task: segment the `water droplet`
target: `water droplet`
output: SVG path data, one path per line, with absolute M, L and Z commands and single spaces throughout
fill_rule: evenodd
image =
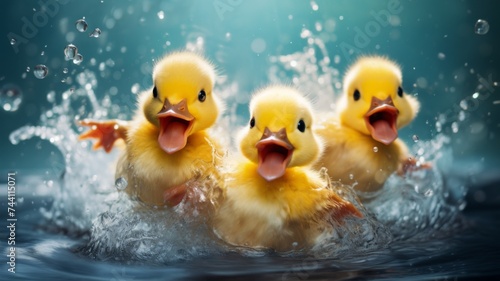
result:
M 11 38 L 10 43 L 11 45 L 15 45 L 16 44 L 16 40 L 13 38 Z
M 457 122 L 453 122 L 451 125 L 451 128 L 453 133 L 457 133 L 459 130 L 459 126 Z
M 252 51 L 256 53 L 261 53 L 265 51 L 266 47 L 266 42 L 264 39 L 260 38 L 257 38 L 252 41 L 251 46 Z
M 47 101 L 51 103 L 54 103 L 55 101 L 56 95 L 55 91 L 50 91 L 47 95 Z
M 304 30 L 303 28 L 300 34 L 301 38 L 307 38 L 311 36 L 312 35 L 310 31 L 309 30 L 304 28 Z
M 466 119 L 466 115 L 464 111 L 460 111 L 458 115 L 458 120 L 460 121 L 464 121 Z
M 459 104 L 460 106 L 463 110 L 467 110 L 468 108 L 468 104 L 467 100 L 463 99 L 465 100 L 461 100 Z
M 441 132 L 442 128 L 442 126 L 441 122 L 437 121 L 435 125 L 437 132 Z
M 79 65 L 83 60 L 83 56 L 80 54 L 78 54 L 74 57 L 73 62 L 73 63 Z
M 68 73 L 68 69 L 67 68 L 63 68 L 63 73 L 66 74 Z
M 483 35 L 485 35 L 489 30 L 489 23 L 485 20 L 479 19 L 476 23 L 474 29 L 476 34 Z
M 123 190 L 127 187 L 128 183 L 126 179 L 122 177 L 118 177 L 120 178 L 117 178 L 115 182 L 115 186 L 118 190 L 122 191 Z
M 413 135 L 412 138 L 414 142 L 418 142 L 419 140 L 419 139 L 418 135 Z
M 39 64 L 41 65 L 36 65 L 33 72 L 35 77 L 39 79 L 44 79 L 48 74 L 48 69 L 45 65 Z
M 164 11 L 159 11 L 157 14 L 158 18 L 161 20 L 163 20 L 165 16 Z
M 65 60 L 69 61 L 74 59 L 78 52 L 78 48 L 74 45 L 72 44 L 70 44 L 66 46 L 64 50 L 65 58 Z
M 95 28 L 94 31 L 93 31 L 89 34 L 89 38 L 90 37 L 98 38 L 101 34 L 101 30 L 99 28 Z
M 21 89 L 17 86 L 13 84 L 6 84 L 1 88 L 0 93 L 0 105 L 2 109 L 9 112 L 13 112 L 17 110 L 22 101 L 22 93 Z
M 85 32 L 87 30 L 88 26 L 87 22 L 84 19 L 80 19 L 75 22 L 76 29 L 80 32 Z
M 373 149 L 374 152 L 378 152 L 378 147 L 376 146 L 374 146 Z
M 313 0 L 310 1 L 310 2 L 312 10 L 317 11 L 319 8 L 318 4 Z
M 467 203 L 466 202 L 462 202 L 459 206 L 459 210 L 462 211 L 465 209 Z

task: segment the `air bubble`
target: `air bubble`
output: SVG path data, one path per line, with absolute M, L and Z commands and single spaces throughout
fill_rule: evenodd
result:
M 35 77 L 39 79 L 44 79 L 48 74 L 48 68 L 44 65 L 40 64 L 40 65 L 35 66 L 33 72 Z
M 479 19 L 476 23 L 474 29 L 476 34 L 480 35 L 484 35 L 488 33 L 489 29 L 489 23 L 485 20 Z
M 13 38 L 11 38 L 10 43 L 11 45 L 15 45 L 16 44 L 16 40 Z
M 70 61 L 68 60 L 73 60 L 78 53 L 78 49 L 75 45 L 71 44 L 70 44 L 66 46 L 64 50 L 65 58 L 65 60 Z
M 378 152 L 378 147 L 376 146 L 374 146 L 373 149 L 374 152 Z
M 414 142 L 418 142 L 419 140 L 419 139 L 418 135 L 413 135 L 412 138 Z
M 68 73 L 68 69 L 66 68 L 64 68 L 63 71 L 64 74 L 67 74 Z
M 120 178 L 117 178 L 115 182 L 115 187 L 118 188 L 116 189 L 121 191 L 123 190 L 127 187 L 128 183 L 126 179 L 122 177 L 118 177 Z
M 80 32 L 85 32 L 87 30 L 88 26 L 87 22 L 84 19 L 80 19 L 75 22 L 76 29 Z

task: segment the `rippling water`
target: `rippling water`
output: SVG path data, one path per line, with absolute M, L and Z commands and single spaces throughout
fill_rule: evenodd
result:
M 83 128 L 76 127 L 76 121 L 86 118 L 103 119 L 130 119 L 138 90 L 149 86 L 151 63 L 145 58 L 137 71 L 120 71 L 117 66 L 124 67 L 123 60 L 134 46 L 106 39 L 116 33 L 128 33 L 114 26 L 125 16 L 135 17 L 141 10 L 159 21 L 175 16 L 170 10 L 181 2 L 165 1 L 158 8 L 149 1 L 121 6 L 101 1 L 101 5 L 110 9 L 100 22 L 90 15 L 84 19 L 80 16 L 59 18 L 58 27 L 68 43 L 56 47 L 58 62 L 34 59 L 24 73 L 44 83 L 57 72 L 55 80 L 38 91 L 45 105 L 37 121 L 24 123 L 10 131 L 9 142 L 19 147 L 34 140 L 41 147 L 40 140 L 54 148 L 60 157 L 50 158 L 50 167 L 17 171 L 17 191 L 16 275 L 8 274 L 6 267 L 0 274 L 3 279 L 18 278 L 22 280 L 42 279 L 127 280 L 175 279 L 188 280 L 327 280 L 374 279 L 436 280 L 500 276 L 500 245 L 496 238 L 500 225 L 500 200 L 498 167 L 485 167 L 483 158 L 495 158 L 496 149 L 478 161 L 474 158 L 457 161 L 457 147 L 488 140 L 486 147 L 495 141 L 495 131 L 484 129 L 496 120 L 479 121 L 476 101 L 495 105 L 497 86 L 486 73 L 474 78 L 471 93 L 451 106 L 429 114 L 434 105 L 424 94 L 442 86 L 448 95 L 461 90 L 456 85 L 437 77 L 435 84 L 418 73 L 412 91 L 429 107 L 423 128 L 412 127 L 407 137 L 411 152 L 420 162 L 432 162 L 432 168 L 412 172 L 404 178 L 394 175 L 388 179 L 383 189 L 375 193 L 357 194 L 364 200 L 361 206 L 350 186 L 342 187 L 343 195 L 354 201 L 362 210 L 365 219 L 348 221 L 308 251 L 283 253 L 231 247 L 218 239 L 202 216 L 186 212 L 185 202 L 172 209 L 148 209 L 131 202 L 114 180 L 115 163 L 120 152 L 116 149 L 110 154 L 91 150 L 90 143 L 76 141 Z M 342 86 L 339 65 L 346 57 L 336 48 L 330 47 L 337 37 L 336 28 L 348 14 L 330 18 L 330 12 L 309 15 L 314 24 L 301 24 L 288 35 L 284 31 L 280 43 L 259 37 L 249 41 L 249 51 L 258 56 L 267 52 L 266 72 L 252 75 L 264 81 L 252 84 L 252 88 L 268 83 L 286 82 L 294 85 L 308 94 L 320 111 L 325 112 L 333 108 Z M 222 135 L 228 135 L 247 120 L 246 108 L 249 98 L 247 71 L 231 77 L 230 69 L 257 67 L 250 64 L 229 63 L 239 34 L 237 29 L 219 36 L 200 26 L 180 25 L 168 32 L 181 34 L 181 43 L 164 36 L 161 49 L 149 51 L 157 56 L 174 44 L 181 48 L 203 52 L 229 69 L 218 76 L 216 91 L 226 102 L 226 111 L 215 129 Z M 27 100 L 26 87 L 4 82 L 1 93 L 2 108 L 6 112 L 16 112 Z M 470 34 L 487 37 L 492 31 L 487 21 L 482 19 L 470 23 Z M 97 54 L 87 56 L 88 46 L 71 42 L 80 40 L 78 36 L 90 40 L 101 40 Z M 319 1 L 308 1 L 306 7 L 311 13 L 322 12 L 326 4 Z M 301 47 L 288 50 L 281 47 L 287 41 L 299 40 Z M 439 52 L 433 61 L 436 65 L 454 55 Z M 134 78 L 125 94 L 120 84 L 130 76 Z M 286 21 L 301 20 L 298 13 L 286 15 Z M 52 46 L 45 47 L 41 57 L 51 57 Z M 148 49 L 137 42 L 142 60 Z M 405 17 L 393 18 L 394 31 Z M 452 73 L 458 81 L 464 74 L 457 70 Z M 136 22 L 148 24 L 148 18 L 138 17 Z M 495 115 L 495 111 L 485 108 L 485 116 Z M 362 50 L 374 54 L 379 49 L 375 48 Z M 9 249 L 5 242 L 1 248 L 5 254 Z M 418 71 L 407 66 L 404 73 Z M 200 192 L 201 188 L 195 184 L 192 192 Z M 232 140 L 228 138 L 227 145 L 234 148 Z M 20 42 L 9 40 L 13 47 Z M 7 208 L 5 199 L 0 206 Z

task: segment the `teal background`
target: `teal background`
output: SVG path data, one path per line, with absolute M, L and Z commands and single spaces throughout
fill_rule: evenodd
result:
M 238 83 L 238 95 L 250 95 L 252 91 L 270 83 L 268 72 L 271 65 L 270 57 L 302 51 L 307 44 L 300 34 L 303 28 L 307 28 L 324 41 L 334 67 L 342 74 L 358 54 L 385 54 L 402 65 L 405 90 L 417 95 L 422 104 L 420 115 L 410 126 L 401 131 L 401 137 L 410 143 L 412 135 L 418 135 L 421 140 L 433 139 L 436 134 L 435 122 L 440 114 L 447 117 L 442 130 L 451 137 L 454 156 L 457 162 L 471 162 L 484 167 L 499 167 L 500 104 L 493 103 L 499 99 L 500 88 L 489 85 L 499 80 L 499 2 L 494 0 L 392 1 L 344 0 L 304 1 L 228 0 L 116 1 L 61 1 L 43 0 L 39 1 L 5 1 L 0 12 L 2 23 L 0 27 L 0 85 L 16 84 L 23 91 L 23 102 L 16 112 L 0 111 L 0 170 L 45 169 L 62 156 L 49 142 L 33 139 L 14 146 L 8 140 L 9 133 L 25 124 L 37 124 L 41 113 L 52 106 L 45 99 L 48 92 L 55 91 L 57 95 L 76 85 L 75 76 L 86 69 L 96 73 L 98 85 L 93 88 L 99 99 L 113 87 L 118 90 L 112 101 L 130 110 L 122 113 L 129 117 L 134 106 L 134 99 L 130 88 L 137 82 L 143 90 L 150 86 L 152 61 L 166 53 L 185 48 L 187 42 L 194 42 L 199 35 L 204 38 L 206 56 L 218 66 L 219 74 L 227 77 L 227 81 Z M 55 2 L 58 9 L 27 38 L 22 30 L 26 20 L 33 23 L 34 17 L 45 7 L 51 10 Z M 63 49 L 69 43 L 74 43 L 85 58 L 79 66 L 64 60 Z M 460 103 L 464 99 L 471 102 L 464 121 L 459 122 L 459 132 L 451 133 L 451 122 L 457 119 L 461 110 Z M 373 14 L 382 14 L 392 6 L 397 7 L 395 22 L 384 26 Z M 43 80 L 35 78 L 32 71 L 26 72 L 27 67 L 33 68 L 37 63 L 49 66 L 49 75 Z M 474 34 L 474 24 L 479 18 L 489 21 L 490 29 L 486 35 Z M 79 33 L 73 23 L 83 17 L 88 21 L 89 27 L 86 33 Z M 260 54 L 251 49 L 252 43 L 257 37 L 265 41 L 265 48 Z M 482 76 L 490 87 L 479 91 L 481 97 L 472 101 L 471 97 L 481 83 Z M 99 72 L 99 64 L 111 59 L 115 65 L 103 72 Z M 12 33 L 26 38 L 26 43 L 10 44 Z M 102 30 L 101 38 L 89 38 L 88 34 L 96 26 Z M 246 104 L 237 105 L 237 113 L 245 120 L 247 116 Z M 425 78 L 426 88 L 415 86 L 419 78 Z M 62 78 L 73 77 L 72 83 L 61 83 Z M 356 50 L 352 55 L 344 51 L 352 46 Z M 164 11 L 164 20 L 159 19 L 158 11 Z M 319 32 L 315 28 L 317 22 L 324 28 Z M 359 30 L 365 33 L 364 41 L 360 39 Z M 62 71 L 64 67 L 70 69 L 67 76 Z M 293 77 L 285 77 L 283 82 L 290 82 Z M 439 53 L 446 54 L 444 59 L 437 58 Z M 339 56 L 340 62 L 334 63 L 334 56 Z M 315 2 L 319 8 L 315 11 L 312 7 Z M 92 65 L 91 58 L 95 58 L 96 64 Z M 125 54 L 120 51 L 123 46 L 126 50 Z

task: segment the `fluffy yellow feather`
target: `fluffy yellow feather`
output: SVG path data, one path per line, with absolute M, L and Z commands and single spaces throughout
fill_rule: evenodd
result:
M 128 185 L 125 191 L 148 205 L 177 205 L 185 195 L 188 182 L 205 180 L 216 175 L 217 153 L 219 146 L 206 130 L 215 123 L 218 115 L 220 104 L 216 96 L 212 93 L 215 75 L 212 65 L 199 55 L 187 52 L 177 52 L 164 57 L 154 66 L 152 88 L 140 94 L 138 108 L 133 119 L 127 123 L 119 123 L 115 120 L 102 122 L 84 121 L 83 125 L 92 125 L 94 129 L 81 135 L 82 139 L 95 137 L 99 139 L 95 147 L 103 146 L 108 152 L 117 138 L 125 138 L 126 148 L 117 165 L 116 177 L 123 177 L 127 179 Z
M 225 177 L 225 197 L 214 219 L 215 232 L 224 240 L 231 244 L 241 246 L 271 248 L 280 251 L 303 248 L 312 245 L 321 232 L 332 225 L 326 222 L 330 218 L 341 221 L 344 216 L 350 215 L 361 216 L 358 210 L 350 203 L 339 197 L 329 184 L 328 180 L 321 176 L 318 172 L 309 167 L 319 156 L 321 149 L 321 143 L 311 129 L 313 122 L 312 109 L 309 102 L 297 91 L 292 88 L 283 86 L 271 86 L 255 94 L 250 104 L 251 119 L 248 127 L 242 130 L 240 137 L 240 151 L 245 158 L 241 157 L 228 164 L 228 171 Z
M 387 58 L 375 56 L 361 58 L 350 67 L 344 78 L 344 87 L 343 94 L 336 109 L 336 115 L 329 117 L 322 121 L 316 132 L 325 140 L 325 151 L 321 159 L 317 163 L 317 167 L 326 167 L 332 180 L 339 180 L 345 184 L 355 185 L 356 190 L 367 191 L 374 191 L 381 188 L 388 176 L 397 170 L 401 172 L 414 162 L 409 158 L 407 146 L 398 138 L 398 130 L 412 121 L 415 117 L 419 109 L 419 102 L 412 96 L 405 94 L 402 88 L 402 74 L 399 66 Z

